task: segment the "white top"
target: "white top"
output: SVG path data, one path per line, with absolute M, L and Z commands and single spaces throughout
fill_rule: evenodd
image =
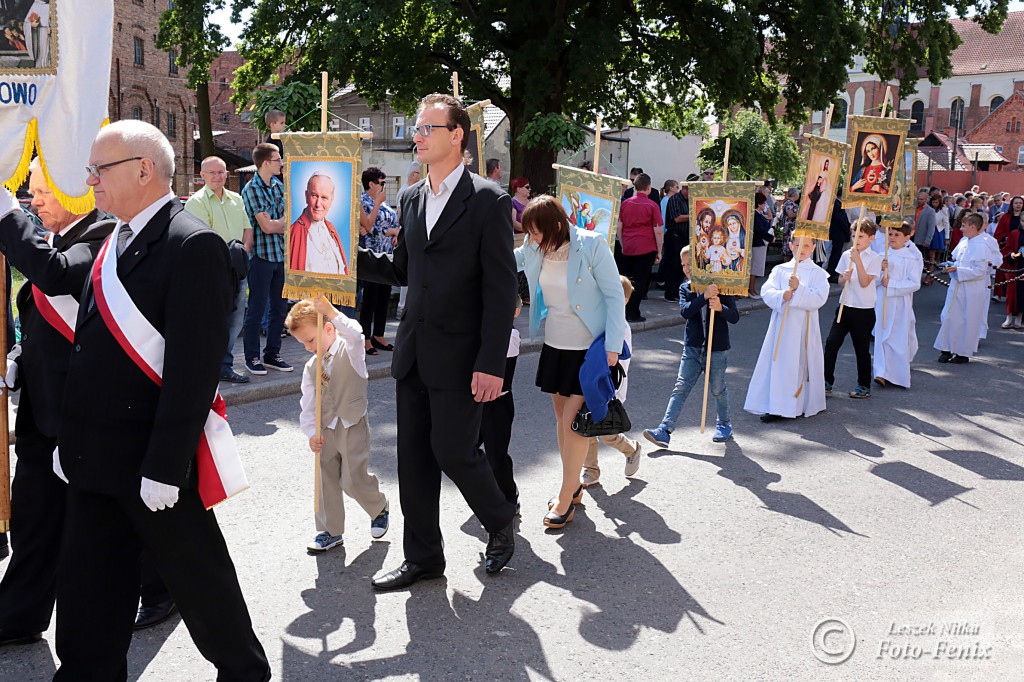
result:
M 334 360 L 343 349 L 353 368 L 360 377 L 368 379 L 368 371 L 366 365 L 362 329 L 359 324 L 342 313 L 331 322 L 337 331 L 335 342 L 324 353 L 330 352 L 332 356 L 323 362 L 323 370 L 330 376 Z M 316 370 L 316 354 L 306 364 L 302 373 L 300 404 L 300 428 L 309 439 L 315 435 L 315 420 L 316 385 L 313 380 Z M 329 424 L 321 425 L 325 428 L 335 429 L 339 418 L 335 417 Z M 342 420 L 343 427 L 348 428 L 353 425 Z
M 306 271 L 312 272 L 348 275 L 346 266 L 337 243 L 330 236 L 329 229 L 323 220 L 310 223 L 307 235 L 306 264 Z
M 465 171 L 465 166 L 460 163 L 440 184 L 438 193 L 434 194 L 428 175 L 425 206 L 426 218 L 426 232 L 428 240 L 434 227 L 450 197 Z
M 521 337 L 519 330 L 513 327 L 510 334 L 509 344 L 506 357 L 508 358 L 517 357 L 520 355 Z
M 941 209 L 936 212 L 936 230 L 942 232 L 947 238 L 950 234 L 950 223 L 948 211 L 944 209 Z
M 568 260 L 559 260 L 563 248 L 567 256 L 569 243 L 565 243 L 557 252 L 544 257 L 539 276 L 539 282 L 547 312 L 545 327 L 545 344 L 554 348 L 565 350 L 588 350 L 594 338 L 587 327 L 573 309 L 569 297 L 567 275 Z
M 76 225 L 82 221 L 88 214 L 81 216 L 67 225 L 67 226 L 59 231 L 58 236 L 63 236 Z M 45 239 L 48 243 L 52 245 L 52 241 L 55 234 L 47 230 L 47 234 L 45 235 Z
M 865 309 L 873 309 L 876 301 L 876 283 L 881 271 L 882 256 L 876 253 L 870 248 L 861 252 L 861 258 L 865 271 L 874 278 L 866 287 L 861 286 L 856 266 L 853 270 L 842 302 L 847 307 Z M 837 271 L 844 274 L 851 265 L 850 250 L 846 250 L 841 257 Z
M 168 194 L 145 208 L 141 211 L 128 223 L 132 233 L 125 244 L 125 249 L 164 205 L 170 201 L 177 201 L 177 197 L 169 191 Z M 113 231 L 116 245 L 117 234 L 126 221 L 118 219 Z M 117 253 L 115 248 L 114 253 L 116 258 Z

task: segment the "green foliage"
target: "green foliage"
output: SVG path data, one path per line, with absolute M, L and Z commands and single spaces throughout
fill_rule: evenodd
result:
M 575 151 L 583 147 L 586 142 L 586 131 L 580 125 L 563 115 L 554 113 L 544 115 L 537 113 L 526 126 L 523 132 L 518 138 L 520 143 L 527 149 L 539 149 L 553 152 L 570 151 Z
M 701 166 L 721 168 L 724 163 L 726 138 L 730 138 L 729 175 L 731 180 L 760 179 L 775 178 L 779 187 L 798 183 L 801 175 L 802 159 L 791 130 L 779 122 L 769 123 L 757 111 L 743 109 L 722 123 L 722 130 L 719 138 L 705 142 L 699 153 Z M 721 180 L 720 169 L 715 176 Z
M 189 88 L 195 90 L 202 83 L 208 82 L 210 65 L 228 45 L 228 39 L 222 32 L 219 25 L 209 22 L 208 17 L 210 13 L 222 9 L 225 5 L 225 0 L 177 0 L 161 15 L 156 43 L 157 48 L 167 51 L 177 50 L 176 62 L 178 66 L 188 68 L 187 84 Z
M 294 80 L 286 84 L 270 89 L 262 89 L 257 92 L 250 110 L 253 114 L 251 125 L 262 133 L 269 133 L 263 118 L 268 110 L 277 109 L 285 113 L 289 132 L 320 132 L 320 119 L 319 108 L 321 96 L 320 88 L 305 82 Z

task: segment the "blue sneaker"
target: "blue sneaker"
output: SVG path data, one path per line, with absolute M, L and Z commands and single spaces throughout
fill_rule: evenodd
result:
M 329 532 L 325 531 L 318 534 L 314 540 L 306 547 L 310 552 L 321 553 L 343 543 L 343 539 L 342 535 L 332 536 Z
M 645 429 L 643 433 L 644 436 L 647 440 L 656 445 L 663 448 L 668 448 L 670 441 L 670 431 L 660 426 L 655 429 Z
M 715 432 L 713 436 L 713 441 L 717 443 L 726 442 L 732 438 L 733 432 L 731 425 L 727 424 L 718 424 Z
M 389 528 L 389 503 L 386 501 L 384 509 L 375 517 L 371 520 L 371 534 L 374 539 L 378 539 L 384 536 L 387 532 Z

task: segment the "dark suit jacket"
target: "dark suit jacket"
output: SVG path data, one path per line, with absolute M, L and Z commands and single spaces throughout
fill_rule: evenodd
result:
M 101 220 L 99 211 L 92 211 L 62 237 L 57 248 L 53 248 L 37 234 L 30 220 L 17 211 L 0 221 L 0 250 L 29 281 L 20 289 L 17 299 L 22 335 L 22 353 L 18 360 L 21 393 L 15 431 L 21 432 L 32 425 L 48 438 L 56 438 L 58 430 L 65 383 L 72 345 L 38 313 L 31 289 L 32 283 L 49 296 L 70 295 L 78 298 L 89 275 L 96 253 L 113 228 L 115 221 Z
M 474 371 L 500 377 L 504 375 L 506 354 L 514 316 L 517 281 L 512 237 L 511 200 L 506 193 L 486 179 L 464 171 L 428 239 L 425 215 L 427 178 L 409 189 L 402 202 L 402 226 L 393 257 L 359 249 L 357 275 L 366 281 L 409 286 L 405 312 L 398 331 L 392 363 L 392 377 L 402 380 L 416 364 L 421 380 L 432 389 L 469 390 Z
M 91 281 L 85 283 L 71 358 L 58 443 L 62 468 L 73 486 L 104 494 L 138 496 L 141 476 L 178 487 L 195 486 L 195 451 L 215 393 L 228 333 L 227 328 L 233 286 L 228 250 L 222 238 L 175 202 L 167 202 L 135 236 L 117 263 L 117 274 L 135 304 L 166 341 L 162 388 L 146 376 L 119 346 L 94 305 Z
M 839 198 L 835 198 L 830 223 L 829 236 L 829 240 L 841 244 L 851 240 L 851 224 L 846 212 L 842 207 L 842 203 Z

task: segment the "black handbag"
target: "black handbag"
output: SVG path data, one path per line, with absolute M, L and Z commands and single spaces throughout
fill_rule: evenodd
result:
M 621 401 L 614 396 L 607 404 L 607 415 L 600 421 L 594 422 L 591 413 L 586 404 L 581 407 L 571 425 L 571 429 L 582 437 L 610 436 L 626 432 L 631 429 L 631 423 L 627 413 Z M 613 384 L 617 388 L 621 385 L 621 381 L 626 376 L 625 369 L 618 363 L 610 368 Z

